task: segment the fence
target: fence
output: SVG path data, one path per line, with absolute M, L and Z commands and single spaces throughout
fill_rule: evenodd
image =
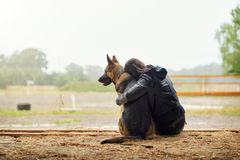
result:
M 172 80 L 177 91 L 177 94 L 181 96 L 201 96 L 205 95 L 222 96 L 240 96 L 240 75 L 169 75 Z

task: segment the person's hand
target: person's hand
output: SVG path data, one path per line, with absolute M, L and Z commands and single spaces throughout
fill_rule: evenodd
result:
M 116 104 L 120 106 L 121 105 L 126 103 L 127 101 L 126 97 L 122 94 L 120 94 L 116 99 Z

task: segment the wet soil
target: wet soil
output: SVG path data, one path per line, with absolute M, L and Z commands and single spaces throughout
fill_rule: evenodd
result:
M 208 160 L 239 159 L 240 153 L 240 134 L 239 130 L 229 131 L 231 130 L 209 131 L 204 131 L 185 130 L 180 135 L 174 136 L 154 136 L 147 140 L 129 141 L 119 144 L 100 144 L 101 141 L 106 138 L 120 136 L 118 132 L 101 132 L 97 131 L 90 134 L 74 134 L 74 132 L 63 135 L 58 135 L 57 134 L 42 136 L 44 135 L 12 136 L 0 136 L 0 160 L 13 159 L 25 160 L 48 159 L 60 160 L 65 159 L 76 159 L 87 160 L 98 159 L 102 160 L 111 159 L 129 159 L 133 160 L 140 159 L 151 159 L 155 160 L 160 159 L 167 159 L 171 160 L 180 159 L 199 159 Z

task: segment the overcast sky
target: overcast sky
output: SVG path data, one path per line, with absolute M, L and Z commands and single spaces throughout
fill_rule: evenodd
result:
M 115 55 L 123 65 L 130 58 L 134 57 L 142 60 L 147 64 L 157 64 L 164 67 L 179 70 L 177 69 L 188 68 L 213 62 L 221 63 L 221 58 L 218 43 L 214 37 L 217 30 L 222 23 L 231 21 L 230 11 L 240 3 L 240 0 L 0 0 L 0 53 L 10 55 L 16 50 L 20 51 L 26 48 L 37 48 L 47 54 L 50 70 L 62 70 L 68 63 L 73 62 L 83 66 L 87 64 L 105 66 L 106 62 L 106 54 Z

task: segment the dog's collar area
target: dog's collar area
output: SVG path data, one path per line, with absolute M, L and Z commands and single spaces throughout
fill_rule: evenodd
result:
M 123 73 L 124 73 L 124 69 L 122 68 L 118 70 L 114 76 L 112 81 L 114 84 L 115 85 L 118 80 Z M 115 75 L 116 75 L 116 76 L 115 77 Z

